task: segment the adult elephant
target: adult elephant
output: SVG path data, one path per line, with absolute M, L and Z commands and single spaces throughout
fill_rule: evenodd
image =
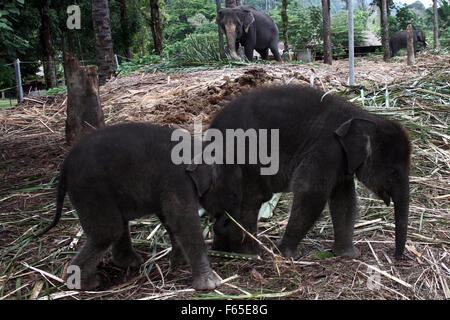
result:
M 400 49 L 407 48 L 407 32 L 406 30 L 402 30 L 395 33 L 391 36 L 389 44 L 390 46 L 391 53 L 391 57 L 393 57 L 397 54 Z M 425 49 L 426 45 L 426 39 L 423 30 L 413 30 L 413 38 L 414 54 L 417 50 L 417 42 L 422 42 Z
M 268 60 L 268 50 L 271 50 L 276 60 L 281 61 L 281 57 L 278 50 L 278 38 L 279 32 L 277 27 L 273 20 L 268 15 L 257 10 L 251 6 L 237 6 L 239 7 L 226 8 L 219 11 L 216 21 L 222 31 L 226 35 L 231 57 L 238 60 L 240 59 L 236 52 L 239 43 L 244 47 L 246 56 L 251 62 L 253 58 L 253 50 L 255 50 L 261 55 L 262 59 Z

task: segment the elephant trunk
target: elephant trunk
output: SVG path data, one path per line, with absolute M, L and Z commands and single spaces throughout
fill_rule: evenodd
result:
M 236 49 L 236 25 L 231 23 L 225 25 L 225 30 L 227 41 L 228 46 L 230 51 L 230 55 L 233 59 L 237 60 L 240 60 L 240 58 L 237 54 Z
M 407 231 L 409 208 L 409 182 L 407 181 L 405 186 L 401 188 L 396 192 L 392 193 L 392 199 L 394 203 L 395 227 L 395 258 L 401 258 L 404 250 L 407 236 Z

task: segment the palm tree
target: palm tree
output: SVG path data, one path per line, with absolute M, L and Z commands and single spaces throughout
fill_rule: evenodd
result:
M 161 55 L 163 50 L 162 43 L 162 28 L 160 16 L 160 10 L 158 0 L 150 0 L 150 4 L 151 18 L 149 22 L 151 28 L 153 40 L 154 40 L 154 48 L 155 52 L 157 55 Z
M 99 84 L 102 85 L 114 74 L 115 70 L 114 56 L 110 22 L 110 13 L 108 4 L 108 0 L 91 0 L 92 19 L 95 38 L 95 42 L 99 79 Z
M 42 1 L 36 1 L 40 14 L 41 18 L 40 39 L 43 51 L 43 59 L 44 73 L 46 88 L 49 89 L 57 86 L 56 71 L 54 56 L 54 52 L 52 44 L 52 40 L 50 20 L 49 11 L 49 0 L 44 0 Z
M 231 8 L 236 6 L 240 6 L 242 4 L 241 0 L 225 0 L 225 7 L 227 8 Z
M 281 14 L 282 22 L 282 30 L 284 47 L 283 54 L 289 54 L 288 35 L 288 16 L 287 14 L 288 0 L 282 0 Z
M 433 14 L 434 18 L 433 29 L 433 37 L 434 47 L 436 50 L 439 46 L 438 31 L 439 24 L 438 21 L 438 15 L 437 0 L 433 0 Z
M 388 19 L 388 0 L 381 0 L 381 16 L 382 34 L 382 38 L 384 50 L 384 56 L 383 58 L 385 62 L 389 61 L 391 55 L 390 51 L 389 42 Z
M 322 5 L 323 27 L 323 36 L 324 58 L 324 63 L 331 65 L 332 63 L 332 54 L 331 31 L 330 8 L 330 0 L 322 0 Z

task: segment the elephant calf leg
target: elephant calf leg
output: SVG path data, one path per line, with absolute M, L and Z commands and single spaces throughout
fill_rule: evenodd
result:
M 291 212 L 286 230 L 279 246 L 280 251 L 286 258 L 293 258 L 297 257 L 297 247 L 299 243 L 313 225 L 320 215 L 324 208 L 326 203 L 326 195 L 320 191 L 309 190 L 309 191 L 295 193 Z
M 354 258 L 359 256 L 360 254 L 359 250 L 354 247 L 352 239 L 353 235 L 354 223 L 356 215 L 356 199 L 355 186 L 353 178 L 351 178 L 336 186 L 331 194 L 329 201 L 329 207 L 333 224 L 335 241 L 333 247 L 334 254 L 340 256 L 345 256 Z
M 123 232 L 119 240 L 113 243 L 112 248 L 112 262 L 117 266 L 122 268 L 133 267 L 139 267 L 143 262 L 143 258 L 135 252 L 132 246 L 130 237 L 128 221 L 123 222 Z
M 95 241 L 95 239 L 89 237 L 79 253 L 75 257 L 72 261 L 71 265 L 79 266 L 81 279 L 80 284 L 80 288 L 75 289 L 90 290 L 94 289 L 100 285 L 100 284 L 96 277 L 96 269 L 97 265 L 101 260 L 103 256 L 109 247 L 109 243 L 99 243 Z
M 164 219 L 164 223 L 170 231 L 172 243 L 172 247 L 183 252 L 192 269 L 193 283 L 194 290 L 210 290 L 214 289 L 220 285 L 220 280 L 214 274 L 211 269 L 207 255 L 207 249 L 202 237 L 200 219 L 195 205 L 189 205 L 182 207 L 174 206 L 169 204 L 163 211 Z M 179 202 L 176 200 L 171 203 Z

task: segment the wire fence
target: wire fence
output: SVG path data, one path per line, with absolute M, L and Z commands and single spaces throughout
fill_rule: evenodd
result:
M 4 64 L 4 66 L 14 66 L 15 72 L 16 81 L 16 85 L 12 87 L 2 88 L 0 90 L 0 98 L 5 99 L 7 94 L 11 104 L 11 97 L 15 95 L 19 103 L 23 101 L 24 89 L 23 91 L 22 77 L 20 67 L 21 64 L 37 64 L 41 65 L 46 62 L 58 62 L 63 63 L 63 58 L 56 58 L 52 60 L 48 60 L 42 59 L 34 61 L 21 61 L 17 59 L 13 61 L 15 62 Z M 119 56 L 122 60 L 131 61 L 132 59 L 119 55 L 115 54 L 115 62 L 117 70 L 120 66 L 119 61 Z M 95 64 L 98 62 L 95 60 L 78 60 L 84 65 Z M 16 93 L 12 93 L 13 90 Z M 31 87 L 29 91 L 31 91 Z

